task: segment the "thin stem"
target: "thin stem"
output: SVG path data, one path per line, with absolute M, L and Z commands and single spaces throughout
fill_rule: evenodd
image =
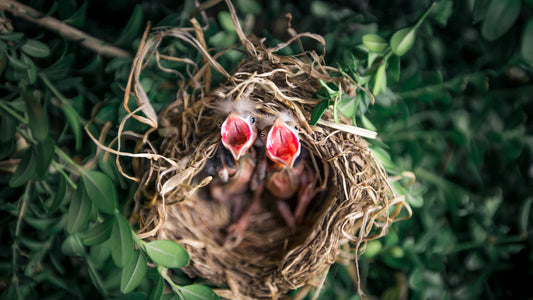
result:
M 44 14 L 30 7 L 13 0 L 2 0 L 0 3 L 0 11 L 7 11 L 14 15 L 58 33 L 62 36 L 66 38 L 80 43 L 87 48 L 105 56 L 116 57 L 129 58 L 132 56 L 127 51 L 108 44 L 77 29 L 65 23 Z
M 164 267 L 160 266 L 158 266 L 157 269 L 160 274 L 167 282 L 171 287 L 175 294 L 179 295 L 180 297 L 180 299 L 184 299 L 183 295 L 180 289 L 180 286 L 174 283 L 172 279 L 168 276 L 168 269 Z
M 57 89 L 50 81 L 45 74 L 41 73 L 39 73 L 39 76 L 41 79 L 50 90 L 60 101 L 64 103 L 68 103 L 70 101 L 62 94 Z
M 77 186 L 64 171 L 62 165 L 61 165 L 55 161 L 52 161 L 52 164 L 55 169 L 64 177 L 67 182 L 73 189 L 77 189 Z
M 62 150 L 56 145 L 55 148 L 55 152 L 58 156 L 64 160 L 70 165 L 74 167 L 76 171 L 78 171 L 80 174 L 85 172 L 85 171 L 81 166 L 76 163 Z
M 430 6 L 422 16 L 413 28 L 413 30 L 416 30 L 422 23 L 427 17 L 431 12 L 433 8 L 436 4 L 436 2 L 433 2 Z
M 21 116 L 13 109 L 3 101 L 0 101 L 0 108 L 1 108 L 14 118 L 18 120 L 20 122 L 26 125 L 30 124 L 29 123 L 29 121 L 23 117 Z

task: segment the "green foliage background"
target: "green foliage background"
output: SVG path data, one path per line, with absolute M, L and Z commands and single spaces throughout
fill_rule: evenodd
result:
M 396 184 L 399 194 L 405 194 L 414 211 L 412 219 L 394 224 L 386 237 L 369 243 L 359 263 L 364 292 L 382 299 L 531 299 L 533 292 L 524 282 L 533 282 L 532 220 L 533 184 L 533 141 L 531 115 L 533 111 L 533 0 L 505 0 L 436 1 L 426 19 L 420 19 L 433 3 L 425 0 L 403 1 L 272 1 L 235 0 L 245 32 L 267 37 L 269 45 L 287 39 L 285 13 L 292 13 L 292 26 L 298 32 L 307 31 L 323 35 L 327 41 L 326 63 L 342 67 L 377 95 L 373 106 L 363 94 L 356 97 L 339 96 L 331 87 L 324 87 L 322 109 L 334 109 L 352 118 L 356 125 L 379 131 L 379 140 L 371 145 L 392 176 L 413 172 L 418 180 L 411 186 Z M 171 282 L 174 294 L 190 299 L 215 299 L 209 289 L 192 283 L 202 283 L 201 279 L 191 280 L 175 268 L 171 279 L 165 269 L 186 265 L 188 258 L 175 244 L 146 244 L 134 237 L 122 214 L 130 209 L 134 186 L 119 175 L 112 159 L 105 159 L 82 129 L 89 119 L 96 118 L 90 130 L 97 135 L 107 121 L 113 124 L 108 136 L 112 136 L 125 112 L 121 105 L 132 59 L 103 56 L 57 34 L 2 10 L 0 40 L 0 290 L 2 299 L 54 299 L 91 298 L 159 299 L 165 282 Z M 189 26 L 187 18 L 194 8 L 193 1 L 57 1 L 30 1 L 26 4 L 134 55 L 147 20 L 154 26 Z M 223 49 L 238 41 L 223 3 L 207 11 L 212 18 L 206 38 L 210 47 Z M 331 269 L 319 299 L 358 299 L 348 266 L 337 264 Z M 158 110 L 174 100 L 175 78 L 150 73 L 142 82 Z M 226 70 L 237 64 L 241 56 L 233 51 L 221 58 Z M 175 253 L 164 257 L 153 254 L 155 248 Z M 148 260 L 156 264 L 158 268 L 136 268 Z M 404 45 L 409 29 L 419 24 Z M 318 45 L 310 43 L 303 46 L 312 49 Z

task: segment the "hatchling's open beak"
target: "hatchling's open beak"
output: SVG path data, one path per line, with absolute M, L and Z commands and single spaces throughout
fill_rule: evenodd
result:
M 297 134 L 295 130 L 287 125 L 285 122 L 278 118 L 275 121 L 268 134 L 266 144 L 266 150 L 267 154 L 270 159 L 283 165 L 292 168 L 301 151 L 301 145 Z
M 239 115 L 234 113 L 230 113 L 222 125 L 221 128 L 222 143 L 232 154 L 235 160 L 238 160 L 253 144 L 257 136 L 257 131 L 251 123 Z

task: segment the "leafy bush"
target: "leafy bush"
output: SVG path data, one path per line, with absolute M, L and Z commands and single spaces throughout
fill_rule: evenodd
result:
M 528 0 L 414 1 L 354 1 L 350 4 L 320 2 L 297 2 L 236 0 L 244 31 L 267 37 L 270 44 L 286 39 L 284 13 L 292 13 L 292 28 L 324 35 L 328 64 L 338 65 L 375 95 L 375 104 L 366 92 L 351 96 L 340 93 L 341 89 L 325 84 L 318 96 L 324 99 L 316 108 L 316 121 L 325 108 L 350 117 L 356 125 L 378 131 L 378 141 L 369 140 L 375 153 L 396 180 L 392 183 L 397 193 L 405 195 L 413 210 L 413 218 L 395 224 L 386 237 L 369 243 L 359 262 L 364 292 L 385 299 L 519 299 L 530 295 L 522 282 L 533 281 L 533 266 L 531 216 L 533 176 L 533 140 L 531 119 L 533 86 L 533 2 Z M 13 10 L 13 0 L 0 2 L 0 124 L 0 213 L 2 225 L 0 229 L 0 287 L 3 299 L 108 297 L 133 299 L 160 298 L 166 280 L 176 294 L 189 299 L 214 297 L 211 290 L 178 271 L 169 274 L 165 268 L 178 268 L 186 264 L 189 256 L 175 242 L 144 242 L 135 236 L 123 213 L 130 210 L 134 186 L 119 174 L 114 157 L 97 149 L 82 127 L 110 143 L 126 110 L 121 104 L 131 62 L 147 21 L 156 26 L 182 26 L 194 8 L 194 0 L 179 5 L 171 1 L 130 3 L 122 1 L 31 1 L 28 6 L 110 44 L 75 39 L 42 23 L 41 16 L 25 17 L 23 12 Z M 319 297 L 323 299 L 357 299 L 351 263 L 333 265 Z M 223 4 L 210 9 L 210 27 L 206 39 L 211 47 L 224 49 L 238 40 Z M 154 73 L 142 82 L 157 109 L 173 101 L 173 81 Z M 237 52 L 229 52 L 221 59 L 225 67 L 237 65 L 240 57 Z M 147 260 L 158 266 L 147 269 Z

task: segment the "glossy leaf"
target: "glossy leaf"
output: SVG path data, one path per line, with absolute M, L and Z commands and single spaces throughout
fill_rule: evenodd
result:
M 310 124 L 314 126 L 315 125 L 316 125 L 319 120 L 322 116 L 329 106 L 329 100 L 327 99 L 323 99 L 325 100 L 321 100 L 314 108 L 312 112 L 311 117 Z
M 133 257 L 130 262 L 125 265 L 122 271 L 121 281 L 120 288 L 121 292 L 125 294 L 132 292 L 141 282 L 144 279 L 147 272 L 147 262 L 145 257 L 143 253 L 139 251 L 135 251 Z
M 385 39 L 384 40 L 381 36 L 374 34 L 367 34 L 362 37 L 363 44 L 367 47 L 366 48 L 372 52 L 379 53 L 381 53 L 385 51 L 388 46 L 388 44 Z
M 49 133 L 49 129 L 48 116 L 43 108 L 29 92 L 23 92 L 23 98 L 25 103 L 26 109 L 28 116 L 29 126 L 32 132 L 32 136 L 38 141 L 43 141 L 48 137 Z
M 134 240 L 133 240 L 131 227 L 125 217 L 120 214 L 115 214 L 115 220 L 113 223 L 111 238 L 111 252 L 113 260 L 118 267 L 124 267 L 131 259 L 134 253 Z
M 77 112 L 70 104 L 66 103 L 62 103 L 61 105 L 61 109 L 62 109 L 74 135 L 75 139 L 76 146 L 75 147 L 76 150 L 80 150 L 82 145 L 82 130 L 80 122 L 80 117 Z
M 157 300 L 161 299 L 162 296 L 165 288 L 165 280 L 160 275 L 159 277 L 158 275 L 156 284 L 152 290 L 149 297 L 149 300 Z
M 97 207 L 100 211 L 109 214 L 113 214 L 118 205 L 117 195 L 116 188 L 112 181 L 107 175 L 101 172 L 97 171 L 87 171 L 82 174 L 82 180 L 86 189 L 90 199 Z
M 37 164 L 36 173 L 39 179 L 43 180 L 47 177 L 50 165 L 55 153 L 55 143 L 49 135 L 45 140 L 38 143 L 35 148 L 35 152 L 37 156 Z
M 61 252 L 66 255 L 69 256 L 81 256 L 84 254 L 85 250 L 78 236 L 76 235 L 69 235 L 63 242 L 61 246 Z
M 68 212 L 67 217 L 67 232 L 72 234 L 80 231 L 86 227 L 88 221 L 91 214 L 91 203 L 87 196 L 85 191 L 83 185 L 78 185 L 77 189 L 72 195 Z
M 220 299 L 218 295 L 208 287 L 203 285 L 200 285 L 194 284 L 192 285 L 184 286 L 180 288 L 180 290 L 184 296 L 185 300 L 213 300 Z
M 50 55 L 50 51 L 49 47 L 45 44 L 37 40 L 31 39 L 29 39 L 22 45 L 21 50 L 27 54 L 34 57 L 38 58 L 42 58 L 46 57 Z
M 27 77 L 29 85 L 30 84 L 34 84 L 36 80 L 37 76 L 37 69 L 34 63 L 33 62 L 27 55 L 21 54 L 22 61 L 29 67 L 25 70 L 26 72 Z
M 14 188 L 15 187 L 23 186 L 25 184 L 30 180 L 33 179 L 36 174 L 37 164 L 37 158 L 32 149 L 28 148 L 24 153 L 19 164 L 18 164 L 17 168 L 14 173 L 11 177 L 9 181 L 9 186 Z
M 393 34 L 392 38 L 391 36 L 390 46 L 394 54 L 399 56 L 403 56 L 406 52 L 410 50 L 414 44 L 416 36 L 416 29 L 409 27 L 400 30 Z
M 178 244 L 172 241 L 166 240 L 156 240 L 145 244 L 145 248 L 146 252 L 152 261 L 157 264 L 164 266 L 168 268 L 180 268 L 186 266 L 189 262 L 189 256 L 185 249 Z
M 520 52 L 523 58 L 532 66 L 533 66 L 533 18 L 530 18 L 525 27 L 522 35 L 521 48 Z
M 372 92 L 373 95 L 378 95 L 379 93 L 387 88 L 387 87 L 386 64 L 382 64 L 378 69 L 375 76 L 374 86 Z
M 114 222 L 114 218 L 109 218 L 109 219 L 95 226 L 86 233 L 83 238 L 83 243 L 88 246 L 92 246 L 100 244 L 104 242 L 110 238 Z
M 481 29 L 482 36 L 489 41 L 493 41 L 499 38 L 508 31 L 518 18 L 521 8 L 521 0 L 492 0 L 487 9 L 487 13 L 483 21 Z

